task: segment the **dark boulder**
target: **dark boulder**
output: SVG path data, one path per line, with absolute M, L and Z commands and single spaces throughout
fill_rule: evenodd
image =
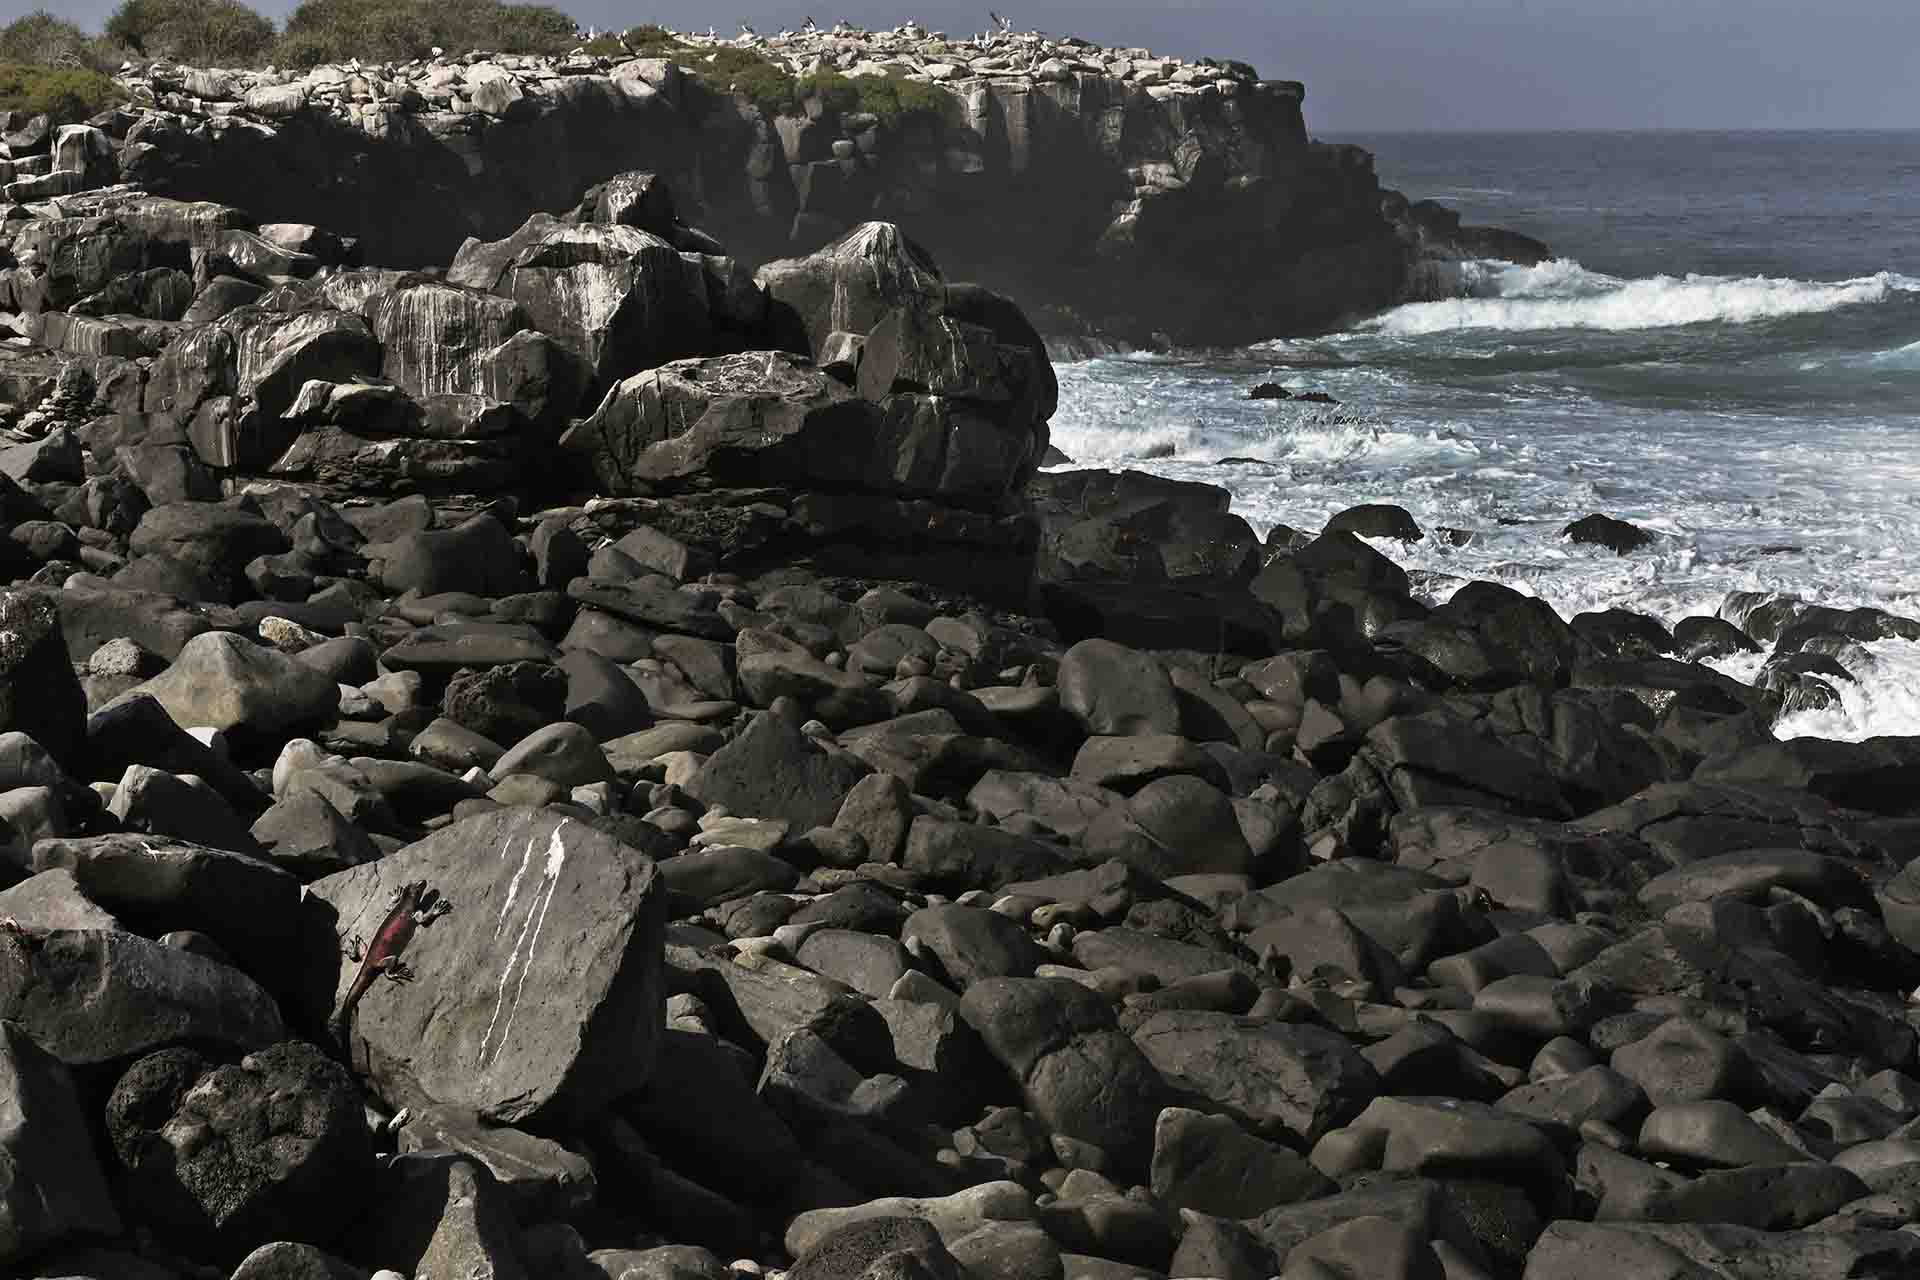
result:
M 310 1044 L 290 1040 L 250 1054 L 238 1065 L 216 1065 L 188 1049 L 168 1049 L 139 1060 L 121 1077 L 107 1105 L 107 1130 L 125 1175 L 129 1205 L 140 1220 L 194 1255 L 235 1261 L 258 1246 L 277 1240 L 330 1244 L 359 1212 L 371 1190 L 375 1156 L 350 1073 Z
M 1595 512 L 1566 526 L 1562 533 L 1575 543 L 1603 547 L 1623 556 L 1653 543 L 1655 536 L 1629 523 Z

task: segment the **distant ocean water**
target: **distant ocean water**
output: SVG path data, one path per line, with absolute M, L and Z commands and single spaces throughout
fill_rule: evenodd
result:
M 1560 133 L 1339 135 L 1374 152 L 1383 184 L 1457 208 L 1468 222 L 1504 226 L 1547 240 L 1558 256 L 1537 267 L 1462 263 L 1451 299 L 1408 305 L 1323 338 L 1212 352 L 1106 357 L 1063 365 L 1053 442 L 1082 465 L 1125 466 L 1222 485 L 1258 532 L 1278 522 L 1313 531 L 1333 512 L 1369 500 L 1401 503 L 1424 525 L 1470 532 L 1466 546 L 1374 544 L 1405 567 L 1502 582 L 1550 601 L 1562 614 L 1619 606 L 1674 621 L 1716 610 L 1728 591 L 1764 589 L 1920 617 L 1920 132 L 1862 133 Z M 1788 717 L 1776 732 L 1854 739 L 1881 733 L 1920 734 L 1920 644 L 1878 641 L 1837 707 Z M 1565 542 L 1561 527 L 1592 510 L 1629 520 L 1658 534 L 1658 545 L 1628 557 Z M 1267 380 L 1336 396 L 1339 408 L 1245 399 L 1252 385 Z M 1758 657 L 1719 664 L 1730 674 L 1750 679 Z

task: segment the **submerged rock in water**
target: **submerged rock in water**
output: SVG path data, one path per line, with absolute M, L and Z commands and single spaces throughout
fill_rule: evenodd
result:
M 1653 543 L 1655 536 L 1627 522 L 1598 513 L 1592 513 L 1566 526 L 1562 534 L 1577 544 L 1601 546 L 1623 556 Z

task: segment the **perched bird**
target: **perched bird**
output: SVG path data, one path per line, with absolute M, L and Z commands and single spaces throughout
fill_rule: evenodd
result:
M 739 23 L 742 34 L 750 36 L 756 34 L 754 28 L 743 20 Z
M 817 32 L 818 28 L 814 19 L 809 15 L 805 17 L 803 29 L 804 33 L 811 34 Z
M 717 40 L 717 29 L 710 25 L 707 34 L 707 38 L 710 40 Z

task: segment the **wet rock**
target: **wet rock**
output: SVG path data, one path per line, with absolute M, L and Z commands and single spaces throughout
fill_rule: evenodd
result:
M 1654 542 L 1653 535 L 1624 521 L 1596 513 L 1569 524 L 1562 532 L 1574 542 L 1603 547 L 1624 556 Z
M 1324 532 L 1348 532 L 1366 538 L 1388 538 L 1410 543 L 1421 541 L 1425 535 L 1412 515 L 1403 508 L 1392 504 L 1363 504 L 1337 513 L 1328 520 Z

